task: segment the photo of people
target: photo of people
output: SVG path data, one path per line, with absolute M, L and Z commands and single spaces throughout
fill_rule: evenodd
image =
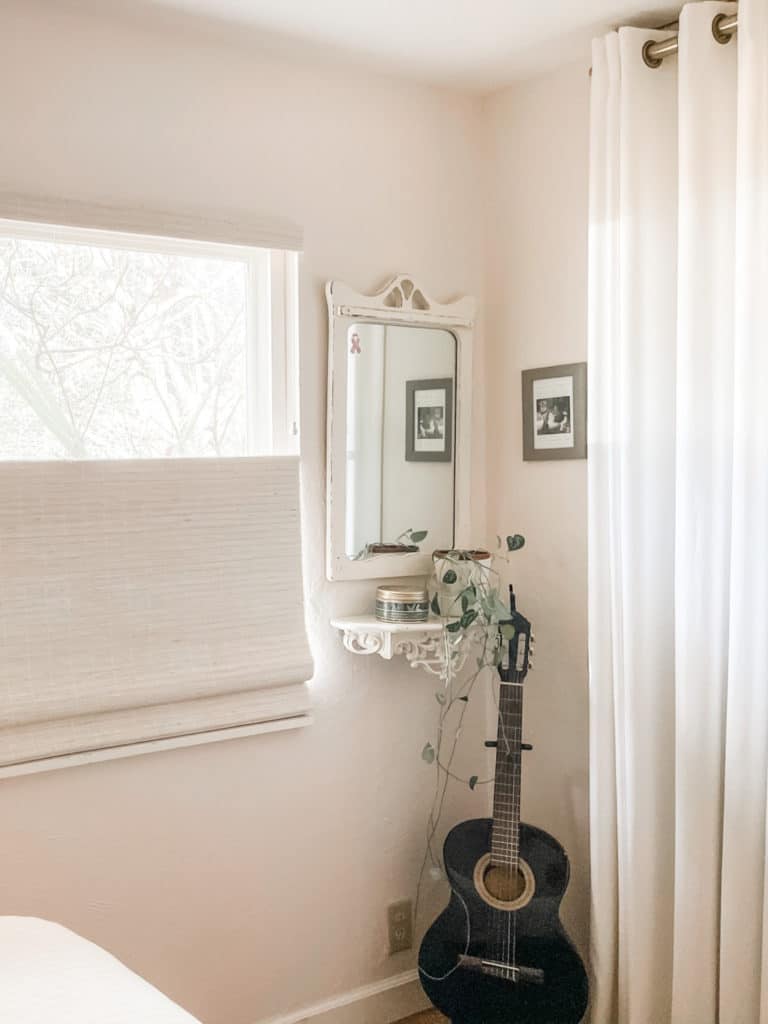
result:
M 536 405 L 536 424 L 535 429 L 537 435 L 569 433 L 571 429 L 571 400 L 569 396 L 559 396 L 548 399 L 539 399 Z
M 406 461 L 443 462 L 452 462 L 453 440 L 453 381 L 450 377 L 441 379 L 406 381 L 405 403 L 406 407 Z
M 523 456 L 524 461 L 539 461 L 587 458 L 587 363 L 575 363 L 522 370 Z
M 532 383 L 533 445 L 534 449 L 574 448 L 573 419 L 573 399 L 574 389 L 573 376 L 545 377 L 534 379 Z
M 444 439 L 444 406 L 420 406 L 417 411 L 417 439 Z

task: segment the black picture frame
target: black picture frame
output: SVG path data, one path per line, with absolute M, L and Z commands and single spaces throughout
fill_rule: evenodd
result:
M 525 370 L 522 374 L 523 461 L 545 461 L 587 458 L 587 362 L 582 362 Z
M 453 457 L 453 394 L 454 382 L 452 378 L 416 380 L 406 381 L 406 443 L 405 460 L 412 462 L 451 462 Z M 419 403 L 419 394 L 423 392 L 442 392 L 442 399 L 435 404 Z M 417 429 L 421 421 L 426 425 L 425 437 L 417 437 Z M 435 415 L 437 409 L 441 410 L 441 414 Z M 442 447 L 436 446 L 441 441 Z

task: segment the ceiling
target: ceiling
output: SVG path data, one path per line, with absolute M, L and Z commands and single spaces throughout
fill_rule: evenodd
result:
M 137 7 L 196 16 L 237 27 L 241 33 L 246 27 L 263 39 L 294 49 L 364 63 L 372 69 L 399 74 L 412 78 L 486 92 L 510 82 L 565 63 L 589 60 L 591 37 L 620 23 L 655 25 L 668 21 L 680 6 L 639 0 L 385 0 L 229 0 L 109 0 L 113 6 Z

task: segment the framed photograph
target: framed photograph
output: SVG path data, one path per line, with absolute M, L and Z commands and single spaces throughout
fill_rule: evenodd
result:
M 452 458 L 453 438 L 453 379 L 443 379 L 406 381 L 406 461 L 450 462 Z
M 582 459 L 587 457 L 586 425 L 587 421 L 587 363 L 576 363 L 522 371 L 523 459 L 528 460 Z

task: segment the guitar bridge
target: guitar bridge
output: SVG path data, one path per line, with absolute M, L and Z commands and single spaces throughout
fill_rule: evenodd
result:
M 459 955 L 459 965 L 469 970 L 483 973 L 516 983 L 522 983 L 542 985 L 545 980 L 544 970 L 525 966 L 507 964 L 499 961 L 484 959 L 480 957 L 465 955 Z

